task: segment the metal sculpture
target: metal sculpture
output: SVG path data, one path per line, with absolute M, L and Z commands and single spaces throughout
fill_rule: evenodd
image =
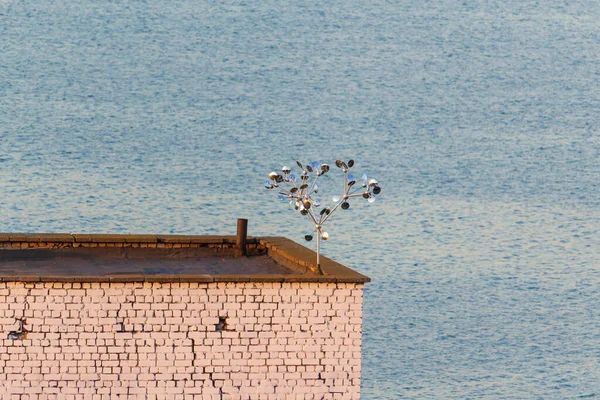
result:
M 281 173 L 273 172 L 269 174 L 269 181 L 265 181 L 265 189 L 279 189 L 279 199 L 283 201 L 288 200 L 290 205 L 302 215 L 309 217 L 314 225 L 313 231 L 305 236 L 305 241 L 311 241 L 316 233 L 317 267 L 322 274 L 320 263 L 320 241 L 329 239 L 329 234 L 323 230 L 323 226 L 338 209 L 348 210 L 350 206 L 349 199 L 357 197 L 362 197 L 372 204 L 375 200 L 375 196 L 382 191 L 376 179 L 368 179 L 364 172 L 361 177 L 362 183 L 358 186 L 356 179 L 349 171 L 355 164 L 354 160 L 344 161 L 336 160 L 335 165 L 342 170 L 344 178 L 343 187 L 343 193 L 332 197 L 334 205 L 330 207 L 325 207 L 317 211 L 322 205 L 321 200 L 314 197 L 319 188 L 317 183 L 321 177 L 330 171 L 330 164 L 323 164 L 315 161 L 305 165 L 297 161 L 297 165 L 302 170 L 299 177 L 292 173 L 292 169 L 286 166 L 282 168 Z

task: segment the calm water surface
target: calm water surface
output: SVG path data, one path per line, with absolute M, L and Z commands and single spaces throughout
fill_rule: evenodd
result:
M 378 178 L 385 191 L 375 204 L 356 202 L 348 212 L 334 215 L 324 254 L 372 277 L 364 298 L 363 399 L 424 398 L 556 399 L 600 397 L 600 199 L 600 113 L 600 4 L 592 1 L 395 1 L 259 2 L 127 1 L 38 1 L 0 0 L 0 217 L 2 231 L 233 234 L 237 217 L 249 218 L 252 235 L 282 234 L 300 242 L 310 225 L 261 188 L 267 173 L 295 161 L 357 159 L 356 169 Z M 335 194 L 339 180 L 333 173 L 325 194 Z

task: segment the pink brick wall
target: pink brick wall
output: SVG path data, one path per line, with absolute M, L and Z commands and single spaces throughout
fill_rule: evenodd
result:
M 363 284 L 297 283 L 39 283 L 0 282 L 0 399 L 7 399 L 349 399 L 359 399 Z M 24 318 L 26 332 L 15 339 L 8 339 L 9 332 L 19 332 L 18 320 Z M 224 329 L 219 331 L 221 318 L 226 318 Z

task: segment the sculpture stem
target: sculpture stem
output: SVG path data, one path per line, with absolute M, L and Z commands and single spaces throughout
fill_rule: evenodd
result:
M 320 243 L 321 233 L 320 229 L 318 230 L 317 231 L 317 266 L 318 272 L 322 275 L 323 275 L 323 271 L 322 271 L 320 263 Z

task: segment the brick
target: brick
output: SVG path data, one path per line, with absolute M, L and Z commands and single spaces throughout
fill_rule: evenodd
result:
M 294 393 L 304 399 L 309 392 L 317 398 L 351 395 L 358 399 L 360 380 L 360 351 L 362 331 L 362 285 L 306 282 L 271 283 L 249 282 L 245 283 L 97 282 L 58 282 L 20 283 L 0 282 L 0 325 L 16 329 L 16 317 L 24 314 L 35 331 L 24 341 L 0 340 L 0 379 L 16 387 L 23 387 L 22 382 L 39 382 L 38 393 L 72 395 L 122 396 L 186 398 L 195 394 L 203 396 L 219 395 L 219 387 L 224 395 L 239 399 L 242 388 L 265 398 L 284 398 Z M 227 317 L 226 331 L 216 331 L 219 317 Z M 329 367 L 326 385 L 317 379 Z

